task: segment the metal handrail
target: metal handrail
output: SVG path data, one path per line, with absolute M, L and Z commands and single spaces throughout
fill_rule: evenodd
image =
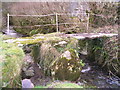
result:
M 53 24 L 39 25 L 29 26 L 30 27 L 39 26 L 43 26 L 56 25 L 56 31 L 59 32 L 58 27 L 59 29 L 59 25 L 70 24 L 82 24 L 80 23 L 58 23 L 58 15 L 69 15 L 76 14 L 76 13 L 57 13 L 44 15 L 10 15 L 8 12 L 7 17 L 8 17 L 7 22 L 7 28 L 9 31 L 9 17 L 11 16 L 15 17 L 14 16 L 20 17 L 24 16 L 29 17 L 31 16 L 36 17 L 40 17 L 53 16 L 55 15 L 56 17 L 56 22 L 57 23 Z M 87 20 L 87 29 L 88 31 L 89 23 L 89 17 Z M 77 13 L 78 14 L 76 15 L 83 14 L 87 14 L 85 15 L 90 14 L 88 13 Z M 21 27 L 19 26 L 12 26 L 15 27 Z M 24 27 L 26 26 L 21 26 Z M 27 25 L 26 27 L 28 27 Z M 88 15 L 88 16 L 89 16 L 90 15 Z

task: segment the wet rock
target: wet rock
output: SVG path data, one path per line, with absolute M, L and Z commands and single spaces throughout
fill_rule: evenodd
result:
M 67 42 L 66 41 L 62 41 L 57 43 L 53 46 L 57 46 L 58 45 L 62 47 L 63 46 L 67 44 Z
M 29 69 L 25 71 L 25 73 L 27 77 L 31 77 L 34 76 L 34 69 L 35 68 L 31 67 Z
M 30 79 L 25 79 L 23 80 L 22 81 L 22 88 L 34 88 L 34 84 L 32 83 Z
M 50 77 L 46 77 L 44 74 L 43 70 L 41 68 L 38 64 L 34 64 L 33 66 L 35 71 L 34 72 L 35 75 L 34 76 L 30 78 L 34 85 L 37 86 L 41 85 L 46 86 L 47 83 L 51 82 L 51 78 Z
M 35 75 L 34 72 L 34 68 L 32 67 L 29 68 L 31 69 L 23 68 L 22 71 L 22 76 L 23 80 L 25 78 L 30 78 Z
M 34 62 L 32 56 L 30 54 L 26 54 L 24 58 L 24 62 L 27 64 L 32 64 Z
M 26 54 L 26 56 L 24 58 L 24 63 L 22 69 L 22 77 L 25 78 L 29 78 L 27 77 L 31 78 L 30 77 L 34 76 L 34 72 L 33 63 L 34 63 L 32 57 L 31 58 L 30 54 Z
M 82 72 L 83 73 L 87 72 L 91 70 L 92 69 L 88 66 L 86 69 L 82 69 L 81 73 Z

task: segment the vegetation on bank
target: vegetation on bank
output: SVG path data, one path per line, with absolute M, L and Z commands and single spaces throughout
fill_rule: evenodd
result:
M 50 84 L 49 84 L 46 86 L 35 86 L 35 88 L 83 88 L 85 86 L 81 86 L 75 83 L 67 82 L 54 82 Z
M 44 88 L 48 89 L 46 88 L 57 88 L 55 89 L 64 88 L 64 89 L 67 88 L 71 88 L 71 89 L 75 88 L 82 89 L 87 88 L 87 89 L 91 88 L 92 89 L 96 88 L 96 86 L 92 86 L 88 85 L 90 86 L 84 85 L 79 85 L 76 83 L 68 81 L 55 81 L 51 83 L 46 85 L 47 86 L 36 86 L 33 88 L 42 88 L 40 89 Z
M 93 28 L 97 28 L 107 26 L 111 26 L 112 25 L 113 26 L 117 24 L 118 20 L 117 15 L 118 17 L 117 11 L 118 5 L 117 1 L 116 3 L 102 2 L 103 3 L 95 2 L 91 2 L 90 1 L 89 6 L 91 10 L 90 11 L 91 15 L 90 13 L 90 20 L 89 18 L 90 22 L 90 26 L 95 27 Z
M 24 53 L 22 49 L 18 47 L 13 44 L 4 43 L 1 39 L 0 37 L 0 66 L 2 70 L 2 75 L 1 73 L 0 77 L 2 80 L 2 87 L 12 88 L 15 87 L 21 87 L 21 77 L 20 72 L 21 74 L 21 69 L 23 62 Z
M 93 62 L 97 62 L 95 63 L 101 66 L 111 74 L 114 75 L 112 74 L 119 76 L 120 76 L 120 71 L 119 69 L 120 65 L 120 61 L 118 56 L 119 54 L 118 49 L 119 51 L 118 42 L 118 37 L 116 36 L 117 37 L 112 37 L 110 38 L 106 37 L 98 38 L 91 40 L 88 41 L 89 46 L 88 47 L 88 60 L 92 61 Z

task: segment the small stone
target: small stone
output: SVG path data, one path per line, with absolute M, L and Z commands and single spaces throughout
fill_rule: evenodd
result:
M 71 59 L 71 53 L 69 51 L 65 51 L 62 56 L 69 60 Z
M 64 45 L 62 44 L 67 44 L 67 42 L 66 41 L 62 41 L 57 44 L 59 44 Z
M 63 46 L 67 44 L 67 42 L 66 41 L 62 41 L 57 43 L 53 46 L 58 46 L 56 45 Z
M 23 67 L 22 70 L 25 71 L 27 70 L 26 67 Z
M 18 44 L 18 47 L 22 47 L 24 45 L 22 44 Z
M 84 69 L 80 72 L 84 73 L 90 71 L 92 69 L 89 67 L 86 68 L 88 69 Z
M 22 88 L 34 88 L 34 84 L 32 83 L 30 79 L 25 79 L 23 80 L 22 81 Z

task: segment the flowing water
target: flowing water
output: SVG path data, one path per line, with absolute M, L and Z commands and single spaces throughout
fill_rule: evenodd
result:
M 80 72 L 82 73 L 79 80 L 76 82 L 80 85 L 89 85 L 92 86 L 90 85 L 95 86 L 98 88 L 120 88 L 120 78 L 111 74 L 111 75 L 106 72 L 104 71 L 106 70 L 104 70 L 97 65 L 93 62 L 89 62 L 88 60 L 84 60 L 85 66 L 84 66 L 82 71 Z
M 11 25 L 10 29 L 5 30 L 7 29 L 3 30 L 3 33 L 9 36 L 14 37 L 23 37 L 25 35 L 20 34 L 14 30 L 12 26 Z

